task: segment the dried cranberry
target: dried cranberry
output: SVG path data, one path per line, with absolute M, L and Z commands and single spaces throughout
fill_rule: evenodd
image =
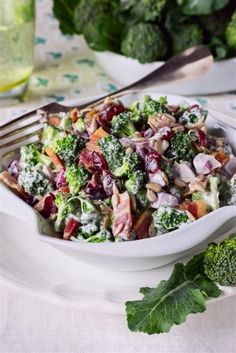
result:
M 199 145 L 205 147 L 207 146 L 207 140 L 206 135 L 204 131 L 200 129 L 196 129 L 196 137 L 197 135 Z
M 55 195 L 52 193 L 50 193 L 47 195 L 34 206 L 34 207 L 43 217 L 48 218 L 57 212 L 57 208 L 55 204 Z
M 162 140 L 164 140 L 168 141 L 173 137 L 174 133 L 172 130 L 169 130 L 165 131 L 165 132 L 162 136 Z
M 88 171 L 93 172 L 97 172 L 100 174 L 101 174 L 103 170 L 108 170 L 108 166 L 106 161 L 103 155 L 100 153 L 96 151 L 89 151 L 89 150 L 85 148 L 81 153 L 80 155 L 80 159 L 79 163 L 85 167 Z
M 100 174 L 101 174 L 103 170 L 108 170 L 108 166 L 106 161 L 104 157 L 101 153 L 94 151 L 92 153 L 93 168 L 95 172 L 96 171 Z
M 65 227 L 63 237 L 65 240 L 69 240 L 71 236 L 75 235 L 75 234 L 77 231 L 80 225 L 79 223 L 76 219 L 72 218 L 70 218 L 67 223 Z
M 90 181 L 88 183 L 85 190 L 88 195 L 89 198 L 92 199 L 103 199 L 107 197 L 103 187 L 100 175 L 97 173 L 95 173 L 92 177 Z
M 125 107 L 124 106 L 121 102 L 116 102 L 118 103 L 112 103 L 104 105 L 102 107 L 99 113 L 98 112 L 99 122 L 103 127 L 107 127 L 110 126 L 110 123 L 113 117 L 113 116 L 117 115 L 122 112 L 125 111 Z

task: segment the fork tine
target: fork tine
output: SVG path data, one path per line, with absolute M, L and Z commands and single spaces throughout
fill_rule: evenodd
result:
M 21 147 L 32 143 L 36 143 L 40 141 L 39 135 L 35 134 L 30 136 L 27 139 L 23 140 L 24 143 L 20 143 L 23 142 L 21 141 L 16 144 L 12 146 L 12 145 L 6 148 L 2 149 L 2 152 L 0 148 L 0 150 L 2 153 L 0 156 L 3 160 L 7 160 L 9 158 L 14 156 L 18 153 L 19 153 Z
M 27 133 L 29 131 L 27 130 L 24 131 L 25 133 L 24 135 L 18 138 L 13 140 L 12 139 L 8 139 L 7 138 L 8 142 L 0 143 L 0 148 L 3 149 L 8 148 L 6 147 L 11 147 L 17 144 L 25 141 L 29 138 L 35 135 L 39 135 L 40 132 L 43 128 L 44 124 L 39 124 L 37 125 L 41 128 L 36 130 L 29 132 L 31 133 Z
M 39 116 L 39 119 L 27 125 L 25 125 L 16 129 L 17 130 L 13 130 L 5 134 L 0 136 L 0 141 L 4 139 L 8 138 L 12 136 L 14 136 L 24 131 L 29 128 L 39 125 L 44 122 L 42 118 L 41 120 Z M 45 121 L 46 123 L 46 118 Z
M 30 118 L 37 115 L 39 110 L 40 111 L 45 113 L 49 112 L 53 112 L 56 113 L 62 111 L 66 111 L 64 112 L 71 110 L 71 109 L 72 108 L 61 105 L 60 105 L 57 103 L 53 102 L 26 113 L 12 120 L 11 121 L 0 126 L 0 132 L 4 131 L 12 127 L 13 127 L 19 123 L 29 119 Z

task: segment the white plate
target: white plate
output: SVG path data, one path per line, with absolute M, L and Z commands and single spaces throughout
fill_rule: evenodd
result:
M 182 83 L 175 83 L 161 86 L 160 89 L 162 92 L 185 95 L 206 94 L 221 93 L 236 90 L 236 58 L 234 58 L 216 62 L 214 62 L 210 70 L 204 75 L 191 81 L 186 81 Z M 101 66 L 111 78 L 123 86 L 129 85 L 162 65 L 164 62 L 159 61 L 146 64 L 140 64 L 137 60 L 115 53 L 110 52 L 95 52 L 95 55 L 98 61 Z
M 139 292 L 139 288 L 143 286 L 156 286 L 159 281 L 163 279 L 167 279 L 173 268 L 173 264 L 154 270 L 134 272 L 115 272 L 102 270 L 79 262 L 65 255 L 48 245 L 36 240 L 33 229 L 26 223 L 20 220 L 0 211 L 1 236 L 0 237 L 0 277 L 3 281 L 12 285 L 19 290 L 24 290 L 31 294 L 37 295 L 48 300 L 64 304 L 74 305 L 78 307 L 82 310 L 89 310 L 103 312 L 124 313 L 124 301 L 140 298 Z M 215 300 L 219 300 L 236 294 L 236 288 L 224 287 L 222 295 Z

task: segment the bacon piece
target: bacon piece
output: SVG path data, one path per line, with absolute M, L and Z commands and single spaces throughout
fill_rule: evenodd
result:
M 53 193 L 49 193 L 49 194 L 44 196 L 34 207 L 43 217 L 48 218 L 56 214 L 57 210 L 57 208 L 55 204 L 55 196 Z
M 73 108 L 70 113 L 70 116 L 73 124 L 74 123 L 78 120 L 78 112 L 77 108 Z
M 179 208 L 182 210 L 183 210 L 187 211 L 193 215 L 195 219 L 198 219 L 204 216 L 208 213 L 207 211 L 207 207 L 206 203 L 202 200 L 199 200 L 192 202 L 190 200 L 186 199 L 180 206 Z
M 101 127 L 100 127 L 91 135 L 90 140 L 87 144 L 87 149 L 91 150 L 92 151 L 100 151 L 98 144 L 98 141 L 102 138 L 109 136 L 109 134 Z
M 56 115 L 50 115 L 47 120 L 49 125 L 56 127 L 58 127 L 60 125 L 61 121 L 60 117 Z
M 136 233 L 137 238 L 139 239 L 143 239 L 149 237 L 149 227 L 152 221 L 152 215 L 150 211 L 147 210 L 140 214 L 135 223 L 133 227 Z
M 18 194 L 25 200 L 27 200 L 29 195 L 24 191 L 22 187 L 18 184 L 16 179 L 10 175 L 11 174 L 7 171 L 3 171 L 0 175 L 0 180 L 1 180 L 10 188 Z
M 69 240 L 71 236 L 75 235 L 75 233 L 77 230 L 79 226 L 80 225 L 78 221 L 73 218 L 70 218 L 67 223 L 65 227 L 63 235 L 63 239 L 68 240 Z
M 49 156 L 57 169 L 59 170 L 63 168 L 64 168 L 64 166 L 62 162 L 56 153 L 54 152 L 53 151 L 48 145 L 45 149 L 45 153 Z
M 128 192 L 123 192 L 125 193 L 120 194 L 116 186 L 113 186 L 112 207 L 113 205 L 113 234 L 117 237 L 119 237 L 125 240 L 131 240 L 132 216 L 131 211 L 131 201 Z
M 225 153 L 222 151 L 218 151 L 214 153 L 214 156 L 218 162 L 219 162 L 223 165 L 224 165 L 228 162 L 229 158 L 229 156 Z

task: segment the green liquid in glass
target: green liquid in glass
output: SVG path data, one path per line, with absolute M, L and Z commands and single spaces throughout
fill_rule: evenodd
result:
M 27 82 L 32 72 L 33 66 L 34 29 L 34 0 L 0 0 L 0 93 L 4 93 L 25 82 Z

